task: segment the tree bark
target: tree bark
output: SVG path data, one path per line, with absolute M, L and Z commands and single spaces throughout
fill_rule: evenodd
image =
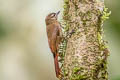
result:
M 107 63 L 108 50 L 106 46 L 105 41 L 102 39 L 103 35 L 103 27 L 102 27 L 104 19 L 107 18 L 108 15 L 106 15 L 105 10 L 104 1 L 102 0 L 64 0 L 64 7 L 63 18 L 65 26 L 64 29 L 65 32 L 68 33 L 73 30 L 76 31 L 65 41 L 63 42 L 67 43 L 64 51 L 63 50 L 63 55 L 66 55 L 62 57 L 64 58 L 62 65 L 63 65 L 61 69 L 63 70 L 61 72 L 62 76 L 60 79 L 61 80 L 108 80 L 108 75 L 106 63 Z

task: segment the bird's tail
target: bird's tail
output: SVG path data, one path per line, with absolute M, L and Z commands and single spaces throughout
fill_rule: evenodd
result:
M 54 61 L 55 67 L 56 77 L 59 78 L 60 74 L 60 70 L 58 60 L 58 54 L 54 54 Z

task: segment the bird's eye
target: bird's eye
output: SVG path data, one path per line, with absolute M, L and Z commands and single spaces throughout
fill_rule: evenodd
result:
M 55 16 L 54 12 L 52 15 L 51 13 L 51 17 L 54 17 Z

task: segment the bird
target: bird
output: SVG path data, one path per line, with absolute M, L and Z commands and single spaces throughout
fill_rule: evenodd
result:
M 56 13 L 52 12 L 54 13 L 50 13 L 46 16 L 45 20 L 46 24 L 46 30 L 48 39 L 49 47 L 50 48 L 52 53 L 53 53 L 54 61 L 56 76 L 58 79 L 60 75 L 59 61 L 58 63 L 58 61 L 59 51 L 58 53 L 59 47 L 60 42 L 61 44 L 62 36 L 62 31 L 61 27 L 62 29 L 60 22 L 58 20 L 58 14 L 61 12 L 59 11 Z

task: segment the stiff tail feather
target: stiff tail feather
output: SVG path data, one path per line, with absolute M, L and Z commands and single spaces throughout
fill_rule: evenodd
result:
M 54 54 L 54 61 L 55 67 L 56 77 L 59 78 L 60 74 L 60 70 L 58 60 L 58 54 Z

